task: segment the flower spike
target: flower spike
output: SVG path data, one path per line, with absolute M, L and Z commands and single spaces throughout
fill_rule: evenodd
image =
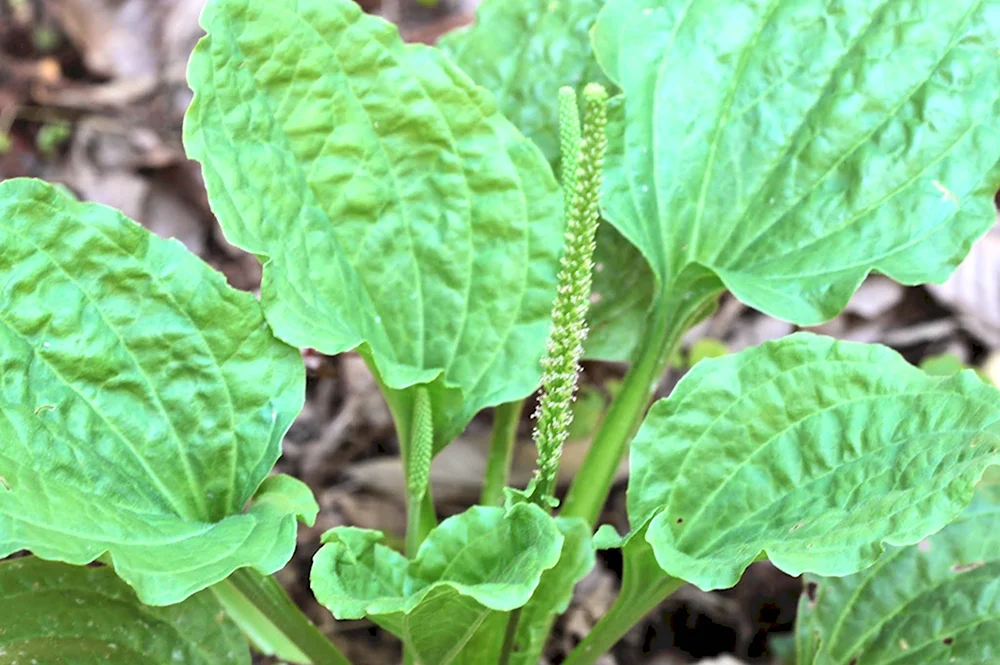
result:
M 542 393 L 535 416 L 537 420 L 534 437 L 538 452 L 538 463 L 531 493 L 532 500 L 547 509 L 552 500 L 562 448 L 568 436 L 579 369 L 587 333 L 586 316 L 589 309 L 596 233 L 599 221 L 599 198 L 602 181 L 602 166 L 606 150 L 607 94 L 601 85 L 591 84 L 584 89 L 584 120 L 581 138 L 575 94 L 568 87 L 560 90 L 560 107 L 564 192 L 566 203 L 566 244 L 558 279 L 558 290 L 552 313 L 553 322 L 543 360 Z

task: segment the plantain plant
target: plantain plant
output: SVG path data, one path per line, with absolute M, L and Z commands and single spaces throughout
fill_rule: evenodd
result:
M 379 532 L 343 526 L 326 533 L 312 566 L 312 592 L 339 619 L 368 618 L 402 639 L 407 662 L 429 665 L 535 665 L 576 583 L 594 567 L 596 548 L 621 548 L 625 568 L 619 600 L 564 662 L 592 664 L 651 609 L 686 582 L 709 591 L 734 586 L 751 562 L 764 559 L 807 582 L 795 638 L 798 665 L 985 663 L 996 660 L 1000 614 L 996 569 L 997 485 L 979 480 L 1000 458 L 1000 404 L 996 390 L 969 372 L 929 376 L 889 349 L 803 333 L 696 364 L 665 400 L 649 402 L 684 333 L 711 313 L 724 290 L 756 309 L 803 326 L 835 317 L 871 271 L 909 285 L 943 280 L 994 221 L 993 196 L 1000 184 L 1000 0 L 486 0 L 473 27 L 448 36 L 438 48 L 403 44 L 393 27 L 346 0 L 209 0 L 188 75 L 195 94 L 184 124 L 185 149 L 202 167 L 211 205 L 228 240 L 264 264 L 260 298 L 240 292 L 174 241 L 161 240 L 110 208 L 79 202 L 54 185 L 19 178 L 0 185 L 0 557 L 27 549 L 33 556 L 0 563 L 0 662 L 249 663 L 249 645 L 290 662 L 324 665 L 349 662 L 304 616 L 272 577 L 293 555 L 297 521 L 312 524 L 319 508 L 304 483 L 272 473 L 284 434 L 304 403 L 303 346 L 331 355 L 356 348 L 377 378 L 396 424 L 405 469 L 408 522 L 404 553 L 390 548 Z M 499 414 L 483 504 L 438 523 L 429 478 L 430 461 L 488 406 Z M 580 357 L 632 363 L 562 504 L 556 499 L 556 470 L 569 429 Z M 538 470 L 527 489 L 505 488 L 511 436 L 523 400 L 539 387 Z M 629 534 L 595 528 L 618 467 L 627 452 Z

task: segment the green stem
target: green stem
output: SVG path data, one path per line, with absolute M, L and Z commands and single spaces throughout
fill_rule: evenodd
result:
M 489 456 L 480 501 L 480 505 L 495 506 L 502 504 L 503 489 L 508 483 L 509 472 L 516 440 L 516 435 L 524 400 L 500 404 L 495 410 Z
M 242 618 L 241 627 L 249 626 L 254 640 L 267 639 L 267 644 L 272 647 L 279 647 L 279 643 L 290 644 L 313 665 L 351 665 L 349 660 L 312 624 L 295 604 L 276 580 L 247 568 L 243 568 L 236 571 L 226 580 L 212 587 L 216 595 L 227 609 L 243 607 L 236 612 Z M 275 639 L 279 636 L 288 642 Z M 281 654 L 287 659 L 288 654 Z
M 562 665 L 592 665 L 618 642 L 628 631 L 675 591 L 683 585 L 683 581 L 663 574 L 651 576 L 647 573 L 651 570 L 660 570 L 655 560 L 642 562 L 632 561 L 626 556 L 621 592 L 612 607 L 568 656 Z M 652 559 L 652 550 L 642 556 Z
M 510 613 L 499 659 L 497 665 L 509 665 L 511 657 L 515 650 L 515 644 L 521 616 L 522 612 L 522 608 L 517 608 Z
M 408 558 L 413 559 L 424 539 L 437 524 L 437 517 L 430 488 L 429 486 L 422 497 L 407 494 L 407 529 L 405 543 L 405 551 Z
M 637 348 L 638 355 L 624 378 L 621 389 L 611 405 L 566 496 L 560 516 L 579 517 L 594 526 L 610 493 L 617 469 L 633 436 L 644 418 L 650 400 L 685 332 L 714 311 L 723 286 L 713 274 L 696 264 L 684 270 L 665 292 L 677 295 L 670 297 L 659 297 L 649 318 L 645 332 Z
M 669 315 L 666 307 L 659 307 L 654 311 L 639 347 L 640 354 L 625 376 L 621 389 L 611 405 L 566 496 L 560 515 L 567 517 L 580 517 L 594 525 L 609 494 L 615 474 L 630 441 L 644 416 L 648 404 L 686 328 Z

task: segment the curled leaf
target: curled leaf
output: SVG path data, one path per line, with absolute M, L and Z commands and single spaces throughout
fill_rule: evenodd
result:
M 699 362 L 680 382 L 670 397 L 655 404 L 632 444 L 627 507 L 634 537 L 642 537 L 650 544 L 663 571 L 707 590 L 734 586 L 746 567 L 763 553 L 779 568 L 791 574 L 849 575 L 870 566 L 888 545 L 910 545 L 948 524 L 971 499 L 973 487 L 988 466 L 1000 462 L 1000 409 L 997 391 L 968 371 L 946 379 L 928 376 L 885 347 L 843 342 L 808 334 L 799 334 L 733 355 Z
M 111 208 L 77 202 L 53 186 L 29 179 L 0 182 L 0 364 L 3 380 L 0 384 L 0 557 L 25 548 L 44 558 L 85 565 L 108 551 L 120 576 L 135 588 L 143 602 L 154 605 L 176 603 L 247 565 L 269 574 L 285 565 L 295 546 L 296 515 L 310 522 L 317 509 L 309 489 L 287 476 L 265 480 L 280 453 L 280 442 L 304 400 L 304 373 L 299 353 L 273 337 L 253 296 L 230 288 L 224 279 L 174 241 L 163 241 Z
M 557 565 L 564 540 L 553 519 L 536 506 L 522 502 L 509 508 L 476 507 L 444 521 L 428 535 L 412 562 L 380 543 L 381 533 L 349 527 L 334 528 L 324 536 L 324 545 L 315 557 L 311 581 L 315 597 L 341 619 L 368 617 L 402 639 L 421 664 L 433 664 L 494 662 L 502 642 L 507 613 L 528 603 L 546 571 Z

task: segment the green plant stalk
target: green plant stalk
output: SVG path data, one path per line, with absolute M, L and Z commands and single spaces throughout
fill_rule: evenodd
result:
M 516 439 L 517 429 L 523 407 L 524 399 L 496 406 L 490 448 L 484 481 L 479 504 L 489 506 L 501 505 L 503 498 L 503 488 L 507 485 Z
M 512 656 L 515 650 L 515 643 L 522 612 L 522 608 L 517 608 L 510 613 L 498 662 L 498 665 L 509 665 Z
M 576 474 L 560 511 L 560 516 L 584 518 L 591 526 L 595 524 L 609 493 L 617 470 L 629 442 L 643 419 L 649 402 L 684 333 L 714 308 L 714 290 L 699 291 L 701 299 L 688 299 L 689 306 L 680 310 L 681 317 L 670 317 L 679 310 L 668 303 L 655 308 L 643 339 L 642 353 L 627 373 L 620 391 L 612 403 L 581 467 Z M 662 583 L 650 584 L 634 571 L 623 577 L 623 588 L 614 606 L 570 656 L 582 659 L 572 665 L 592 663 L 637 621 L 681 584 Z M 636 611 L 649 607 L 633 618 L 629 613 L 634 603 Z M 599 626 L 606 634 L 594 635 Z M 548 622 L 550 632 L 554 619 Z M 626 572 L 631 567 L 626 559 Z
M 642 564 L 626 557 L 621 591 L 615 602 L 609 610 L 598 622 L 591 631 L 574 649 L 562 665 L 592 665 L 624 636 L 631 628 L 675 591 L 686 583 L 682 580 L 663 574 L 653 579 L 640 571 L 659 570 L 650 547 L 645 547 L 642 555 L 645 560 Z
M 265 655 L 272 656 L 294 663 L 309 663 L 310 659 L 252 603 L 227 579 L 210 587 L 213 593 L 228 615 L 241 629 L 256 650 Z
M 427 534 L 437 526 L 437 516 L 431 494 L 429 490 L 421 499 L 415 499 L 409 496 L 407 502 L 407 530 L 405 542 L 405 552 L 409 558 L 414 557 Z
M 409 489 L 413 480 L 410 476 L 410 462 L 412 443 L 413 423 L 418 391 L 412 390 L 394 390 L 384 384 L 370 359 L 365 357 L 366 363 L 380 388 L 393 419 L 397 435 L 404 468 L 404 480 L 406 485 L 407 513 L 407 532 L 405 550 L 409 556 L 413 556 L 426 535 L 437 525 L 437 517 L 434 505 L 429 476 L 429 467 L 425 490 L 420 500 L 414 500 Z M 422 386 L 418 389 L 426 391 L 426 387 Z
M 228 612 L 232 607 L 237 616 L 231 615 L 253 640 L 273 648 L 292 646 L 313 665 L 351 665 L 350 661 L 315 627 L 288 596 L 282 587 L 273 577 L 264 575 L 247 568 L 237 569 L 228 579 L 211 588 Z M 293 654 L 279 652 L 285 658 Z
M 712 290 L 688 298 L 686 307 L 676 308 L 673 300 L 662 298 L 654 309 L 639 347 L 639 355 L 626 374 L 619 392 L 611 404 L 571 485 L 560 512 L 563 517 L 581 517 L 594 526 L 611 489 L 616 471 L 626 452 L 628 444 L 640 425 L 653 394 L 685 332 L 714 308 L 716 291 Z
M 409 490 L 415 479 L 410 474 L 413 443 L 413 435 L 418 397 L 412 395 L 411 391 L 399 391 L 388 388 L 382 381 L 373 364 L 366 358 L 367 363 L 380 388 L 392 416 L 399 442 L 405 475 L 407 522 L 404 550 L 408 557 L 414 557 L 427 534 L 437 525 L 437 517 L 434 505 L 429 476 L 430 457 L 428 461 L 428 474 L 422 497 L 417 497 Z M 412 653 L 404 646 L 404 665 L 411 665 L 414 661 Z M 426 387 L 421 386 L 418 390 L 426 393 Z M 431 445 L 433 446 L 433 431 L 431 431 Z

